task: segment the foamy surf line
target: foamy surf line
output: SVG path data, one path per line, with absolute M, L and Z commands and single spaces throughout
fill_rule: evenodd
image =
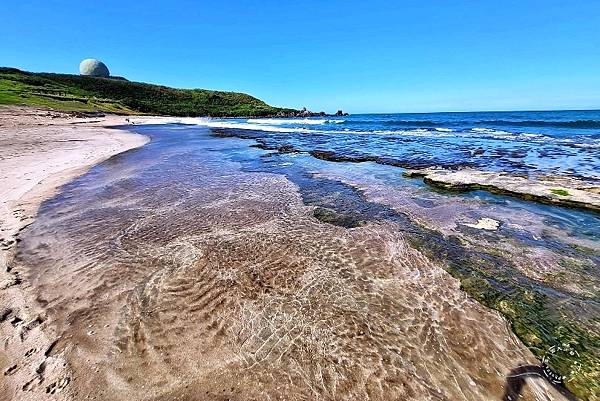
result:
M 395 135 L 416 136 L 439 137 L 454 136 L 447 132 L 439 132 L 423 130 L 406 130 L 388 131 L 384 130 L 360 131 L 347 129 L 341 130 L 324 130 L 301 127 L 284 127 L 276 125 L 236 122 L 207 120 L 198 123 L 198 125 L 214 128 L 247 130 L 268 132 L 287 133 L 321 134 L 334 135 L 342 135 L 346 134 L 365 135 Z
M 312 125 L 335 124 L 341 124 L 345 122 L 345 120 L 338 120 L 316 119 L 248 119 L 246 123 L 255 124 L 283 125 Z
M 433 132 L 421 129 L 396 131 L 362 131 L 343 129 L 345 130 L 322 130 L 299 127 L 283 127 L 279 125 L 268 125 L 269 119 L 249 119 L 248 122 L 237 122 L 218 120 L 205 117 L 151 117 L 144 119 L 137 119 L 135 124 L 145 124 L 149 125 L 156 124 L 178 124 L 203 126 L 212 128 L 233 129 L 286 133 L 304 133 L 327 134 L 376 134 L 421 135 L 429 133 L 433 136 L 447 136 L 445 132 Z M 312 122 L 308 124 L 315 125 L 312 121 L 318 122 L 323 121 L 344 121 L 342 120 L 275 120 L 278 121 L 286 121 L 289 125 L 289 122 L 294 121 L 294 123 L 305 121 L 310 121 Z
M 244 121 L 228 121 L 205 117 L 151 117 L 134 120 L 138 124 L 177 124 L 203 126 L 211 128 L 232 129 L 280 133 L 290 133 L 336 135 L 393 135 L 409 137 L 436 138 L 474 138 L 492 140 L 530 143 L 553 143 L 557 145 L 567 145 L 577 147 L 587 147 L 596 148 L 600 147 L 600 139 L 584 139 L 580 142 L 575 141 L 574 138 L 556 138 L 541 134 L 513 132 L 488 128 L 476 127 L 462 131 L 458 131 L 450 129 L 437 127 L 432 129 L 420 128 L 401 130 L 353 130 L 349 128 L 331 130 L 315 128 L 316 126 L 329 124 L 334 121 L 338 124 L 347 120 L 301 119 L 248 119 Z M 299 127 L 285 126 L 294 124 L 301 125 L 306 125 L 309 127 Z
M 237 122 L 218 120 L 206 117 L 152 117 L 144 119 L 135 119 L 136 124 L 178 124 L 203 126 L 212 128 L 231 129 L 285 133 L 304 133 L 327 134 L 346 134 L 367 135 L 371 134 L 388 135 L 402 135 L 432 137 L 445 137 L 454 136 L 452 130 L 443 130 L 439 129 L 432 131 L 423 129 L 405 130 L 381 130 L 363 131 L 346 129 L 340 130 L 326 130 L 312 129 L 304 127 L 285 127 L 280 125 L 293 124 L 302 124 L 303 122 L 310 121 L 307 125 L 314 125 L 330 123 L 340 124 L 346 120 L 296 120 L 248 119 L 247 122 Z M 272 125 L 268 121 L 277 121 L 279 125 Z

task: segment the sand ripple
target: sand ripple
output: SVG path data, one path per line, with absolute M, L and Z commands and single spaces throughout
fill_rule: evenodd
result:
M 320 222 L 313 217 L 312 208 L 304 205 L 296 187 L 282 176 L 262 173 L 242 173 L 235 162 L 227 162 L 213 149 L 233 143 L 214 139 L 197 143 L 197 153 L 146 148 L 111 161 L 66 188 L 61 196 L 45 206 L 38 220 L 28 228 L 18 255 L 20 266 L 28 267 L 29 277 L 60 336 L 54 352 L 63 353 L 75 372 L 71 385 L 81 397 L 92 394 L 98 399 L 202 399 L 219 400 L 410 399 L 467 400 L 500 399 L 507 373 L 520 364 L 536 362 L 532 355 L 515 338 L 501 317 L 466 296 L 452 277 L 407 243 L 394 222 L 373 222 L 359 228 L 347 229 Z M 548 400 L 552 395 L 541 385 L 532 384 L 529 399 Z

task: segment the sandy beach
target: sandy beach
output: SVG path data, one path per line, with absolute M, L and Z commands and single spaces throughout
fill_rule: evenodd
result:
M 5 340 L 0 354 L 1 392 L 7 400 L 78 399 L 128 400 L 197 399 L 205 400 L 412 399 L 500 399 L 507 394 L 511 376 L 521 366 L 539 364 L 536 358 L 515 336 L 504 318 L 468 296 L 440 264 L 413 247 L 398 221 L 378 222 L 349 229 L 320 221 L 297 185 L 281 175 L 240 170 L 239 163 L 222 158 L 231 151 L 248 152 L 246 142 L 191 132 L 179 146 L 160 136 L 154 148 L 124 156 L 76 182 L 44 209 L 43 218 L 34 219 L 40 203 L 56 194 L 59 187 L 111 156 L 147 143 L 145 136 L 104 127 L 128 123 L 121 117 L 77 119 L 51 112 L 4 108 L 1 124 L 2 202 L 3 258 L 0 326 Z M 522 397 L 528 400 L 556 400 L 562 397 L 543 380 L 529 380 Z
M 0 72 L 0 401 L 600 401 L 600 84 L 598 47 L 600 2 L 442 2 L 339 1 L 194 3 L 175 0 L 164 2 L 13 2 L 3 8 Z
M 44 397 L 61 398 L 57 393 L 65 385 L 68 368 L 60 357 L 47 357 L 55 340 L 51 326 L 47 324 L 44 312 L 35 301 L 36 295 L 19 271 L 12 268 L 11 262 L 21 230 L 32 222 L 41 203 L 55 194 L 59 187 L 75 177 L 86 172 L 88 168 L 116 154 L 145 144 L 148 138 L 128 132 L 105 128 L 113 125 L 126 124 L 125 117 L 109 116 L 94 118 L 78 118 L 65 113 L 27 108 L 0 107 L 0 330 L 0 335 L 3 341 L 0 351 L 0 369 L 3 373 L 0 388 L 1 399 L 27 399 L 38 400 Z M 40 387 L 36 392 L 24 391 Z

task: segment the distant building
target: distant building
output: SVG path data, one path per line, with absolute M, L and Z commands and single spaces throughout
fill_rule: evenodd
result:
M 80 75 L 87 76 L 102 77 L 107 78 L 111 75 L 106 65 L 102 62 L 98 60 L 94 59 L 86 59 L 81 62 L 79 67 Z

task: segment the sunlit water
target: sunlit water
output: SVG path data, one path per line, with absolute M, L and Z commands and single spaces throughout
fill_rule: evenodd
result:
M 576 324 L 592 331 L 600 309 L 598 305 L 600 216 L 589 212 L 532 203 L 478 191 L 465 194 L 436 193 L 419 181 L 401 177 L 403 168 L 375 161 L 341 163 L 314 158 L 310 151 L 337 146 L 345 152 L 382 150 L 368 141 L 388 134 L 318 134 L 218 127 L 208 128 L 204 126 L 176 124 L 132 127 L 152 140 L 148 145 L 111 158 L 64 187 L 59 195 L 44 204 L 36 221 L 23 232 L 17 261 L 29 267 L 32 283 L 65 336 L 79 335 L 78 345 L 102 354 L 106 345 L 113 353 L 105 369 L 115 369 L 137 387 L 143 383 L 166 392 L 163 380 L 178 388 L 180 376 L 227 362 L 226 374 L 238 373 L 249 384 L 286 369 L 313 355 L 354 360 L 361 373 L 342 366 L 334 376 L 358 384 L 372 367 L 367 355 L 379 355 L 385 372 L 396 371 L 392 356 L 399 343 L 413 355 L 407 369 L 422 370 L 413 390 L 420 394 L 472 391 L 474 399 L 496 394 L 493 386 L 467 384 L 470 376 L 482 378 L 482 383 L 505 381 L 494 372 L 472 373 L 479 360 L 512 368 L 523 359 L 510 344 L 497 344 L 480 329 L 481 324 L 504 326 L 496 321 L 482 323 L 479 310 L 461 296 L 453 282 L 437 274 L 422 252 L 461 279 L 468 276 L 482 279 L 512 302 L 524 289 L 544 298 L 543 313 L 569 326 Z M 498 232 L 484 232 L 465 225 L 489 216 L 502 222 Z M 254 324 L 252 306 L 266 322 L 248 341 L 238 334 Z M 303 333 L 285 317 L 291 311 L 306 320 L 306 328 L 318 328 L 318 332 Z M 538 329 L 547 324 L 534 314 L 522 317 L 526 324 Z M 263 358 L 277 367 L 261 375 L 254 366 Z M 351 149 L 345 135 L 364 141 L 365 146 Z M 437 380 L 460 371 L 458 383 Z M 321 339 L 342 344 L 322 351 Z M 338 324 L 349 337 L 321 324 Z M 363 340 L 363 321 L 374 325 Z M 420 160 L 436 159 L 421 148 Z M 292 362 L 280 362 L 289 346 L 294 350 L 287 356 Z M 550 329 L 546 343 L 560 340 Z M 479 347 L 492 350 L 484 355 L 472 354 Z M 285 327 L 287 337 L 272 337 Z M 448 317 L 439 327 L 437 314 Z M 406 240 L 411 247 L 395 249 Z M 305 280 L 316 283 L 306 291 Z M 350 299 L 357 310 L 346 309 Z M 483 269 L 472 269 L 482 259 Z M 399 254 L 389 259 L 390 248 Z M 281 126 L 262 122 L 246 124 Z M 182 350 L 180 337 L 188 341 Z M 401 146 L 387 145 L 390 152 Z M 96 334 L 89 338 L 90 324 Z M 202 389 L 218 385 L 203 383 Z
M 225 120 L 181 119 L 182 122 L 202 124 L 214 128 L 223 128 L 241 130 L 240 135 L 256 138 L 265 146 L 273 148 L 286 146 L 305 151 L 317 150 L 333 152 L 336 156 L 350 160 L 374 160 L 380 163 L 412 167 L 442 166 L 447 167 L 470 166 L 496 171 L 504 171 L 522 174 L 567 174 L 596 180 L 600 179 L 600 111 L 560 111 L 556 112 L 488 112 L 466 113 L 400 114 L 374 114 L 333 117 L 319 117 L 288 119 L 231 119 Z

